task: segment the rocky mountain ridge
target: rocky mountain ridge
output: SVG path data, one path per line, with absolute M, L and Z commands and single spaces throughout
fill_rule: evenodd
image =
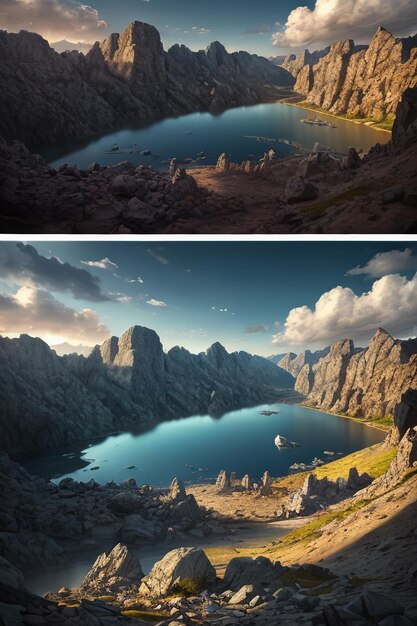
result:
M 309 350 L 305 350 L 297 355 L 291 352 L 284 355 L 282 359 L 277 362 L 278 366 L 287 371 L 293 376 L 297 378 L 303 367 L 307 364 L 311 366 L 317 363 L 320 359 L 328 354 L 330 350 L 330 346 L 326 348 L 312 352 Z
M 220 415 L 233 407 L 246 406 L 283 397 L 293 388 L 294 378 L 265 359 L 242 352 L 230 354 L 217 342 L 204 353 L 194 355 L 183 348 L 175 347 L 165 354 L 157 334 L 150 329 L 134 326 L 118 339 L 114 337 L 95 349 L 87 358 L 74 354 L 60 357 L 42 340 L 23 335 L 18 339 L 0 338 L 1 386 L 0 412 L 2 416 L 0 427 L 1 450 L 6 451 L 27 450 L 56 446 L 107 433 L 124 425 L 188 415 L 202 412 Z
M 295 81 L 286 70 L 261 57 L 244 52 L 228 53 L 222 44 L 214 41 L 205 51 L 193 52 L 184 46 L 175 45 L 166 52 L 163 48 L 159 33 L 153 26 L 135 21 L 121 34 L 114 33 L 101 43 L 97 42 L 85 55 L 75 50 L 59 54 L 38 34 L 22 31 L 17 34 L 0 31 L 0 52 L 4 61 L 0 69 L 0 80 L 3 86 L 0 96 L 1 119 L 0 134 L 9 139 L 19 139 L 31 146 L 45 144 L 71 137 L 86 136 L 115 127 L 129 120 L 148 121 L 172 115 L 178 115 L 194 111 L 219 111 L 235 106 L 252 104 L 277 98 L 277 87 L 291 87 Z
M 294 90 L 306 96 L 305 102 L 337 114 L 346 114 L 359 117 L 381 119 L 394 114 L 404 91 L 417 85 L 417 36 L 398 39 L 381 26 L 375 34 L 368 47 L 357 47 L 350 38 L 332 45 L 329 50 L 311 54 L 307 50 L 295 59 L 289 58 L 282 65 L 290 70 L 296 79 Z
M 332 345 L 328 354 L 319 360 L 315 365 L 305 364 L 298 375 L 294 388 L 307 397 L 307 404 L 333 412 L 368 418 L 382 418 L 393 414 L 397 406 L 401 403 L 406 414 L 406 404 L 413 406 L 412 390 L 417 389 L 417 339 L 396 340 L 384 330 L 379 327 L 366 349 L 357 352 L 352 341 L 348 339 L 341 340 Z

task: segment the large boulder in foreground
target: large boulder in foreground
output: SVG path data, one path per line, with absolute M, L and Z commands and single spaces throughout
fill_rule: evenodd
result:
M 392 131 L 392 141 L 395 146 L 402 146 L 417 139 L 417 86 L 415 87 L 406 89 L 403 94 L 397 108 L 396 115 Z
M 193 547 L 175 549 L 166 554 L 163 559 L 155 564 L 149 574 L 142 581 L 139 591 L 140 595 L 159 597 L 165 596 L 171 592 L 175 592 L 191 590 L 195 593 L 206 588 L 216 580 L 216 574 L 214 568 L 208 559 L 204 551 Z
M 112 550 L 108 555 L 104 553 L 98 556 L 92 568 L 87 574 L 82 582 L 81 587 L 84 591 L 89 591 L 97 593 L 115 592 L 119 590 L 123 587 L 138 586 L 143 576 L 141 565 L 138 558 L 128 551 L 127 547 L 119 543 Z
M 278 580 L 280 576 L 284 573 L 286 568 L 282 567 L 279 562 L 273 563 L 266 557 L 260 556 L 255 559 L 248 557 L 239 557 L 233 558 L 228 564 L 224 576 L 224 583 L 232 589 L 239 589 L 245 585 L 267 583 Z

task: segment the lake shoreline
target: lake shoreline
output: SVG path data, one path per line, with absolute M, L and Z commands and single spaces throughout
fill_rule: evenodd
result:
M 385 428 L 379 425 L 373 424 L 371 418 L 360 418 L 352 416 L 345 414 L 340 414 L 324 409 L 300 403 L 298 406 L 328 414 L 337 417 L 350 420 L 361 425 L 373 428 L 382 432 L 387 433 L 389 432 L 390 428 Z M 369 421 L 362 421 L 366 419 Z
M 294 98 L 290 98 L 284 101 L 277 101 L 277 103 L 285 104 L 305 110 L 328 116 L 332 118 L 368 127 L 391 135 L 392 131 L 382 127 L 377 124 L 379 123 L 371 123 L 363 121 L 359 118 L 351 118 L 329 112 L 319 107 L 311 106 L 304 104 L 304 100 L 297 101 L 298 96 L 294 96 Z

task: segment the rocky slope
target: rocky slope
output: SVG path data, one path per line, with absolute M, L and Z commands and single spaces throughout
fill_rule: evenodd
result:
M 231 408 L 279 398 L 292 389 L 294 380 L 288 373 L 262 358 L 242 352 L 230 354 L 217 342 L 205 353 L 193 355 L 183 348 L 175 347 L 165 354 L 156 332 L 136 325 L 119 338 L 112 338 L 94 350 L 87 358 L 73 354 L 60 357 L 41 340 L 24 335 L 17 339 L 0 338 L 1 385 L 0 412 L 3 417 L 0 427 L 0 446 L 3 451 L 38 449 L 67 443 L 106 433 L 127 423 L 140 422 L 202 412 L 219 415 Z
M 380 27 L 367 48 L 358 50 L 353 41 L 348 39 L 332 45 L 329 52 L 317 60 L 305 52 L 294 60 L 287 61 L 284 66 L 291 70 L 296 78 L 295 90 L 306 96 L 306 102 L 336 114 L 347 114 L 360 117 L 382 119 L 395 113 L 398 104 L 405 89 L 417 85 L 417 36 L 401 39 L 394 38 L 392 34 Z
M 3 86 L 0 96 L 1 119 L 0 134 L 9 139 L 18 139 L 32 146 L 58 141 L 65 138 L 89 135 L 117 126 L 129 120 L 151 120 L 165 116 L 205 110 L 217 111 L 237 105 L 251 104 L 277 97 L 277 87 L 293 86 L 294 80 L 288 72 L 263 58 L 243 52 L 229 54 L 219 42 L 212 43 L 205 51 L 193 52 L 184 46 L 175 45 L 165 53 L 158 32 L 153 26 L 139 22 L 132 22 L 122 34 L 114 33 L 101 43 L 96 43 L 86 55 L 75 51 L 58 54 L 39 35 L 23 31 L 15 35 L 0 30 L 0 53 L 4 61 L 0 69 L 0 80 Z
M 306 396 L 309 404 L 323 409 L 355 416 L 380 418 L 393 414 L 395 408 L 410 389 L 417 389 L 417 340 L 394 340 L 384 329 L 378 329 L 367 348 L 357 353 L 352 341 L 347 339 L 337 342 L 331 346 L 329 354 L 323 358 L 315 365 L 306 364 L 301 370 L 296 380 L 295 389 Z

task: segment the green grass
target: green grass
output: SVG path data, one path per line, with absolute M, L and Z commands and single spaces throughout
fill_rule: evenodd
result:
M 345 509 L 334 511 L 321 515 L 309 523 L 302 527 L 293 531 L 278 541 L 271 544 L 277 548 L 283 547 L 285 548 L 290 547 L 296 544 L 300 546 L 306 546 L 312 541 L 320 537 L 322 533 L 322 529 L 330 523 L 334 521 L 341 521 L 348 517 L 353 513 L 363 508 L 373 500 L 372 498 L 360 500 L 349 506 Z
M 306 477 L 312 472 L 318 478 L 322 479 L 326 476 L 330 481 L 340 477 L 347 478 L 351 468 L 355 466 L 360 474 L 364 472 L 368 473 L 373 478 L 377 478 L 386 472 L 390 464 L 396 453 L 396 449 L 382 450 L 380 444 L 375 444 L 373 446 L 363 449 L 341 458 L 335 460 L 311 471 L 303 472 L 284 477 L 274 482 L 274 487 L 290 491 L 295 490 L 301 487 Z
M 198 595 L 202 591 L 207 588 L 207 580 L 203 578 L 198 579 L 194 579 L 188 577 L 181 579 L 177 584 L 173 586 L 172 590 L 172 594 L 177 595 L 191 596 Z
M 311 588 L 316 587 L 322 583 L 326 583 L 335 579 L 335 575 L 331 574 L 329 570 L 313 565 L 309 565 L 309 568 L 291 569 L 285 572 L 281 577 L 281 581 L 286 585 L 290 585 L 297 582 L 302 588 Z M 325 591 L 321 591 L 322 595 L 326 593 Z
M 303 207 L 303 211 L 306 216 L 313 220 L 322 217 L 327 210 L 331 208 L 335 208 L 340 204 L 345 201 L 353 200 L 357 195 L 366 195 L 370 192 L 375 190 L 375 185 L 361 185 L 344 191 L 337 195 L 317 203 Z
M 171 616 L 167 613 L 159 612 L 155 612 L 136 610 L 123 610 L 121 614 L 132 619 L 140 620 L 153 623 L 159 622 Z

